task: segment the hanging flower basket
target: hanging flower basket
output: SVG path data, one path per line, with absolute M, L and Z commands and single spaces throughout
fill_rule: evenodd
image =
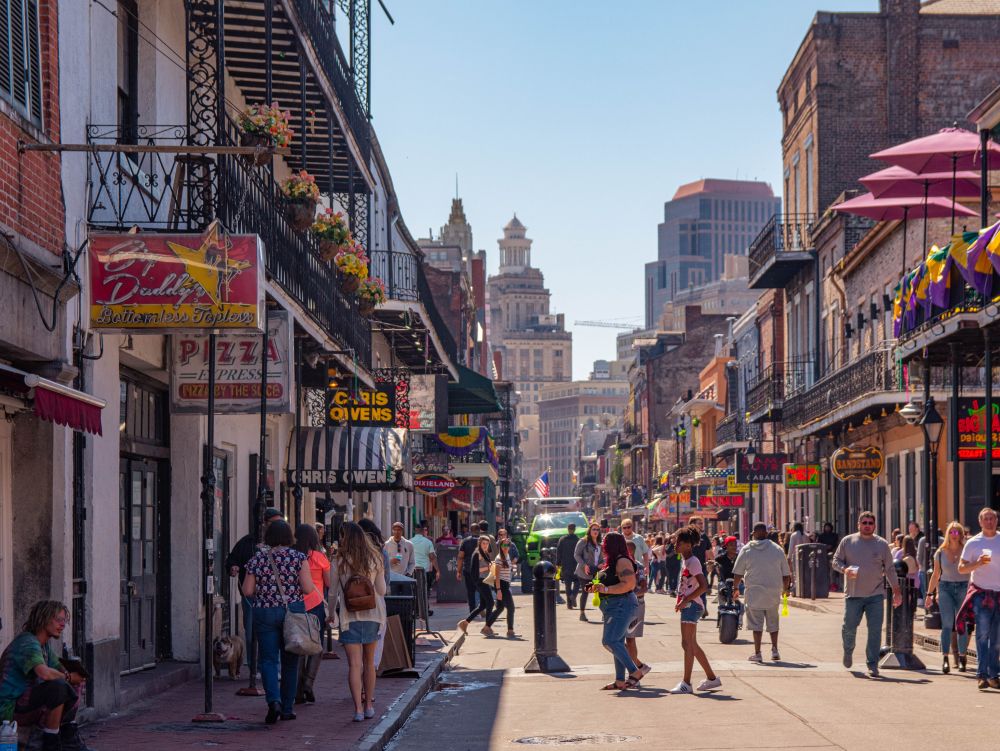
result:
M 310 227 L 314 219 L 317 205 L 316 200 L 304 199 L 288 200 L 286 213 L 289 222 L 293 229 L 297 231 L 304 231 Z
M 368 259 L 363 247 L 359 243 L 353 242 L 341 247 L 334 257 L 334 264 L 337 269 L 339 286 L 345 294 L 353 294 L 357 292 L 362 282 L 368 278 Z
M 316 208 L 319 197 L 319 188 L 314 177 L 304 170 L 303 170 L 281 182 L 281 189 L 287 201 L 287 218 L 295 231 L 303 231 L 311 227 L 315 219 Z
M 317 237 L 320 252 L 324 260 L 329 262 L 334 259 L 338 252 L 346 248 L 352 241 L 351 235 L 343 215 L 339 212 L 335 212 L 330 208 L 326 208 L 316 217 L 311 229 Z
M 357 276 L 353 274 L 338 272 L 338 281 L 341 291 L 349 295 L 357 292 L 361 284 L 361 279 Z
M 241 112 L 238 118 L 238 124 L 241 131 L 240 140 L 241 145 L 256 147 L 260 149 L 283 148 L 290 144 L 293 133 L 289 125 L 290 113 L 281 110 L 277 103 L 250 105 Z M 252 155 L 243 155 L 244 160 L 256 166 L 261 166 L 271 161 L 271 154 L 259 151 Z
M 386 294 L 385 287 L 381 279 L 374 277 L 369 277 L 359 284 L 358 298 L 359 312 L 363 317 L 371 317 L 374 313 L 376 306 L 383 304 L 386 300 Z

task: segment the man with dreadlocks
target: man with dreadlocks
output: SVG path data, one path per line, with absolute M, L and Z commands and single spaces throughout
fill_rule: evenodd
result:
M 79 734 L 75 721 L 78 693 L 76 687 L 82 683 L 83 675 L 69 672 L 61 665 L 53 640 L 60 639 L 69 618 L 69 610 L 62 602 L 45 600 L 36 603 L 31 610 L 21 632 L 7 647 L 0 656 L 0 720 L 15 720 L 24 725 L 40 724 L 43 732 L 42 751 L 84 751 L 86 746 Z

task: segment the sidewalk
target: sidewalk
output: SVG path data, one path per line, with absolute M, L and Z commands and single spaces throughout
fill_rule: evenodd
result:
M 84 727 L 83 734 L 94 751 L 136 750 L 141 748 L 202 749 L 209 746 L 241 750 L 316 747 L 331 751 L 343 749 L 381 749 L 427 691 L 431 689 L 438 674 L 460 645 L 453 627 L 466 611 L 465 603 L 432 603 L 431 627 L 440 630 L 449 643 L 443 644 L 433 636 L 417 636 L 415 677 L 379 677 L 376 683 L 376 718 L 362 723 L 352 722 L 353 706 L 347 683 L 347 661 L 340 646 L 335 647 L 340 659 L 323 661 L 314 690 L 318 701 L 313 705 L 296 705 L 297 720 L 268 726 L 263 722 L 267 707 L 263 697 L 239 697 L 235 691 L 247 685 L 248 674 L 244 666 L 243 679 L 232 683 L 225 674 L 214 682 L 213 709 L 227 719 L 222 723 L 195 724 L 190 720 L 204 708 L 204 685 L 201 678 L 176 687 L 109 717 Z

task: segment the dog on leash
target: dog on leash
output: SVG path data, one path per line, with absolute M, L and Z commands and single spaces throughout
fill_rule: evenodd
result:
M 234 635 L 228 635 L 215 638 L 213 649 L 213 662 L 216 679 L 220 676 L 223 665 L 227 666 L 228 673 L 231 680 L 239 679 L 245 652 L 245 644 L 242 637 Z

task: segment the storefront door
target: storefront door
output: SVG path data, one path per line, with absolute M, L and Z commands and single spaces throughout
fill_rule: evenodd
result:
M 122 457 L 120 465 L 120 580 L 121 650 L 120 669 L 123 674 L 154 666 L 156 657 L 157 571 L 158 507 L 164 474 L 158 461 L 142 458 Z

